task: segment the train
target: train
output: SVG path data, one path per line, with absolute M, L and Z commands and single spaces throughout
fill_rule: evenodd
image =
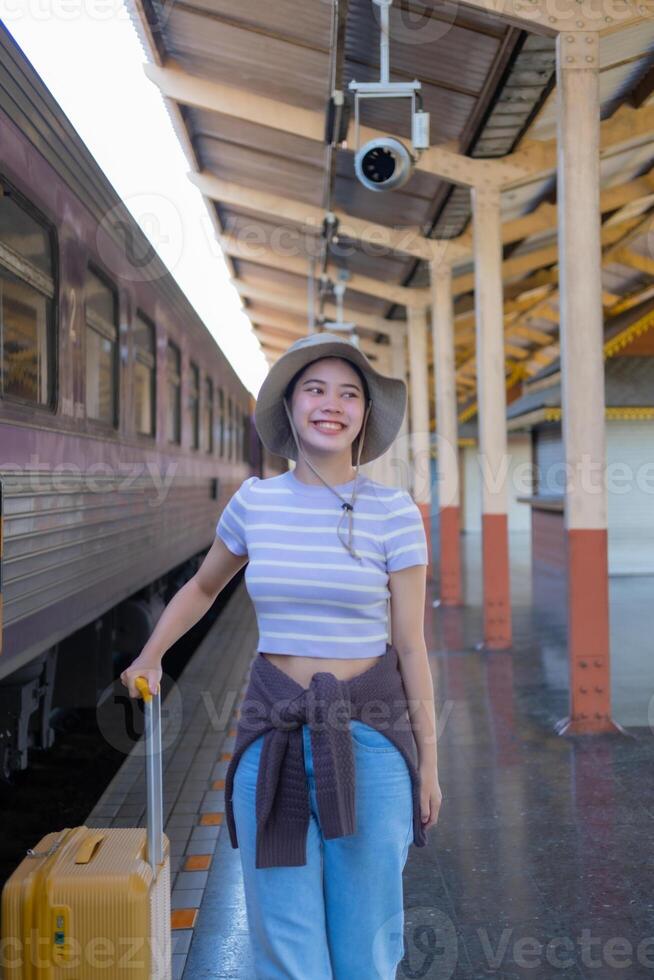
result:
M 285 462 L 266 453 L 253 424 L 254 400 L 50 92 L 6 28 L 0 23 L 0 596 L 0 779 L 11 782 L 13 773 L 29 767 L 29 748 L 49 749 L 57 738 L 52 719 L 66 709 L 90 708 L 145 643 L 168 599 L 194 573 L 212 542 L 221 509 L 247 475 L 274 476 Z

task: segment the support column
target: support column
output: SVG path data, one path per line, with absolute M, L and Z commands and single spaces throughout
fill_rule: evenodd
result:
M 558 191 L 557 195 L 560 285 L 560 340 L 562 375 L 562 423 L 567 479 L 565 514 L 568 566 L 568 614 L 570 682 L 570 714 L 556 725 L 560 734 L 595 733 L 620 730 L 610 717 L 609 621 L 605 409 L 599 189 L 599 141 L 600 127 L 599 74 L 599 36 L 597 32 L 565 31 L 556 37 L 558 165 Z
M 409 392 L 407 409 L 394 446 L 394 452 L 395 466 L 406 475 L 406 480 L 398 480 L 397 473 L 392 474 L 392 479 L 401 485 L 410 485 L 410 454 L 409 450 L 410 434 L 409 426 L 410 396 Z M 404 322 L 399 321 L 391 334 L 391 358 L 393 376 L 404 381 L 408 390 L 409 384 L 407 365 L 407 331 Z
M 427 581 L 433 580 L 433 567 L 431 533 L 431 498 L 429 400 L 427 360 L 427 315 L 425 309 L 407 307 L 407 332 L 409 356 L 409 373 L 410 377 L 409 392 L 412 459 L 412 492 L 414 500 L 421 512 L 428 545 Z
M 506 649 L 512 644 L 507 508 L 508 498 L 506 477 L 508 473 L 502 272 L 502 249 L 500 192 L 498 188 L 472 188 L 475 285 L 477 391 L 478 397 L 479 461 L 482 486 L 482 542 L 484 645 L 489 649 Z
M 373 479 L 387 486 L 394 486 L 393 479 L 392 465 L 396 446 L 396 441 L 380 457 L 361 468 L 365 472 Z M 392 357 L 390 345 L 378 344 L 375 356 L 374 366 L 380 373 L 393 377 L 394 373 Z
M 432 329 L 436 415 L 436 440 L 440 528 L 440 567 L 441 599 L 442 605 L 453 606 L 462 604 L 460 541 L 460 483 L 458 459 L 458 426 L 456 392 L 452 288 L 452 272 L 448 262 L 432 262 L 430 268 L 432 295 Z

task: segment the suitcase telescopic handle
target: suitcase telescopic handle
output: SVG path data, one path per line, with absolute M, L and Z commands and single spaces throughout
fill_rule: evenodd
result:
M 157 867 L 163 860 L 163 839 L 162 753 L 161 746 L 160 687 L 158 684 L 156 695 L 151 694 L 147 678 L 140 676 L 135 679 L 135 686 L 144 700 L 147 796 L 147 859 L 156 878 Z

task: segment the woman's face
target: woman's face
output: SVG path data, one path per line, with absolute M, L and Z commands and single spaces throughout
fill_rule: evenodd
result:
M 334 357 L 325 357 L 307 366 L 296 381 L 291 401 L 291 410 L 294 423 L 304 444 L 318 452 L 338 452 L 348 449 L 360 431 L 365 411 L 365 394 L 359 374 L 346 360 Z M 329 426 L 320 426 L 321 420 L 340 424 Z

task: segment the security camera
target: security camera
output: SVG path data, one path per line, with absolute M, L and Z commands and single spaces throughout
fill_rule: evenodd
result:
M 372 191 L 389 191 L 405 185 L 421 152 L 429 147 L 429 114 L 415 105 L 419 98 L 420 81 L 409 83 L 362 83 L 350 82 L 350 88 L 355 89 L 355 174 L 363 186 Z M 377 137 L 359 147 L 359 99 L 370 97 L 381 98 L 386 97 L 412 98 L 412 143 L 413 153 L 398 139 L 391 136 Z
M 356 175 L 363 186 L 372 191 L 388 191 L 403 186 L 410 177 L 412 168 L 412 158 L 404 144 L 392 137 L 382 137 L 370 141 L 358 150 L 355 156 L 355 169 Z

